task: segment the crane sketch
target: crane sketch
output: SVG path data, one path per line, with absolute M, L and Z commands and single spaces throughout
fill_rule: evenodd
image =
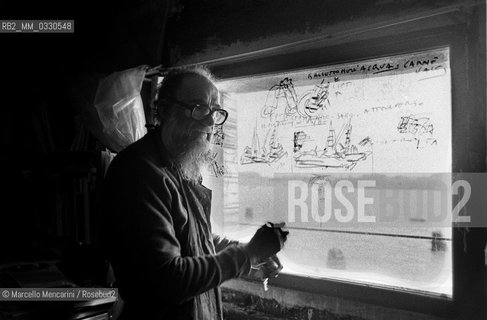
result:
M 317 111 L 323 109 L 327 109 L 330 105 L 329 96 L 329 92 L 330 82 L 325 83 L 325 78 L 320 83 L 316 85 L 312 90 L 309 90 L 302 95 L 299 101 L 299 105 L 298 109 L 301 115 L 309 117 L 315 116 Z
M 293 83 L 291 78 L 286 77 L 277 84 L 272 86 L 269 90 L 261 113 L 263 118 L 270 116 L 277 110 L 280 105 L 284 106 L 284 110 L 285 114 L 289 115 L 295 113 L 297 109 L 298 99 Z
M 268 91 L 264 105 L 261 111 L 261 116 L 264 118 L 268 118 L 273 114 L 282 106 L 285 115 L 289 115 L 298 114 L 304 117 L 312 118 L 316 116 L 318 111 L 327 109 L 330 105 L 329 97 L 330 93 L 330 82 L 325 82 L 324 78 L 320 83 L 315 85 L 312 89 L 306 91 L 301 95 L 297 95 L 293 82 L 291 78 L 286 77 L 277 84 L 273 85 Z

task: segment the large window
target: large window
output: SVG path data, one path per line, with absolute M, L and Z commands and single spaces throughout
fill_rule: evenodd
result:
M 450 219 L 449 175 L 452 171 L 452 142 L 450 52 L 448 46 L 369 59 L 228 79 L 218 84 L 223 94 L 223 104 L 231 114 L 224 127 L 220 159 L 225 173 L 222 179 L 206 179 L 214 191 L 213 224 L 216 231 L 243 241 L 248 240 L 259 226 L 268 221 L 284 221 L 291 233 L 285 249 L 278 255 L 285 266 L 284 273 L 321 278 L 345 280 L 452 297 L 452 255 Z

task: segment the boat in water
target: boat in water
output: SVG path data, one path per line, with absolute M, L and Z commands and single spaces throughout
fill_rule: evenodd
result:
M 353 145 L 350 138 L 352 130 L 351 120 L 350 118 L 343 127 L 337 138 L 331 122 L 326 146 L 321 152 L 316 149 L 309 151 L 299 152 L 294 158 L 296 167 L 305 168 L 314 168 L 318 167 L 333 168 L 343 168 L 350 171 L 360 161 L 367 159 L 367 157 L 372 152 L 359 152 L 357 146 Z M 359 143 L 362 146 L 371 142 L 367 137 Z M 345 141 L 342 143 L 338 142 L 341 136 L 345 130 Z
M 245 147 L 244 151 L 240 159 L 240 164 L 264 163 L 268 163 L 268 164 L 276 162 L 287 154 L 282 145 L 278 141 L 276 135 L 276 129 L 275 127 L 268 130 L 264 144 L 261 146 L 258 134 L 257 133 L 256 128 L 254 128 L 252 142 L 251 146 Z

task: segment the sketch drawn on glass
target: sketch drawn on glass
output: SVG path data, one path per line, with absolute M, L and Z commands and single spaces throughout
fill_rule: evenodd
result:
M 303 131 L 296 131 L 298 132 L 294 132 L 294 143 L 293 152 L 295 153 L 300 151 L 305 141 L 309 140 L 309 136 Z
M 279 160 L 283 157 L 287 155 L 287 153 L 284 149 L 281 143 L 280 144 L 276 135 L 277 131 L 275 127 L 271 127 L 267 132 L 266 136 L 262 145 L 261 145 L 259 136 L 255 127 L 254 129 L 251 146 L 246 146 L 242 155 L 240 159 L 240 164 L 265 163 L 270 164 L 275 162 Z
M 412 115 L 402 116 L 397 127 L 399 133 L 408 135 L 412 136 L 411 142 L 412 141 L 416 142 L 416 148 L 419 149 L 429 146 L 433 145 L 437 145 L 437 140 L 434 136 L 434 126 L 431 122 L 430 118 L 425 116 L 410 114 Z
M 218 146 L 223 146 L 224 138 L 223 126 L 221 125 L 215 125 L 214 128 L 211 142 L 215 145 Z
M 346 123 L 342 126 L 338 135 L 335 135 L 335 131 L 333 128 L 332 122 L 330 122 L 328 134 L 325 148 L 321 151 L 318 151 L 318 146 L 311 150 L 303 151 L 301 147 L 295 151 L 294 156 L 295 166 L 299 168 L 342 168 L 347 170 L 351 170 L 356 166 L 358 162 L 366 160 L 368 156 L 372 154 L 372 148 L 366 148 L 366 146 L 371 145 L 371 141 L 369 137 L 366 137 L 359 142 L 358 147 L 351 143 L 352 126 L 350 117 Z M 341 140 L 343 133 L 345 138 Z M 359 147 L 364 150 L 360 151 L 359 152 Z
M 218 160 L 218 152 L 210 151 L 205 155 L 208 161 L 208 171 L 216 177 L 219 177 L 224 175 L 226 171 L 223 162 Z
M 264 119 L 270 117 L 280 106 L 284 105 L 284 114 L 289 116 L 297 113 L 302 116 L 311 118 L 316 116 L 318 111 L 326 109 L 330 106 L 330 102 L 329 98 L 330 92 L 330 84 L 329 80 L 326 84 L 324 79 L 312 89 L 308 90 L 298 97 L 291 78 L 286 77 L 277 84 L 273 85 L 268 91 L 264 105 L 261 111 L 261 115 Z M 335 81 L 339 81 L 339 79 L 335 77 Z
M 266 118 L 273 114 L 282 103 L 285 107 L 285 114 L 289 115 L 294 114 L 297 110 L 298 98 L 291 78 L 286 77 L 277 84 L 273 85 L 269 90 L 267 94 L 265 103 L 261 113 L 262 117 Z
M 329 96 L 329 92 L 330 82 L 324 83 L 325 79 L 324 79 L 312 89 L 304 93 L 299 100 L 298 106 L 299 113 L 304 116 L 310 117 L 314 117 L 317 111 L 321 109 L 327 109 L 330 105 Z

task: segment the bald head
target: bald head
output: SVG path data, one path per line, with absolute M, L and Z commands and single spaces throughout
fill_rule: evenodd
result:
M 157 104 L 159 115 L 163 116 L 168 114 L 171 104 L 167 101 L 173 98 L 180 99 L 186 92 L 190 92 L 191 86 L 199 82 L 208 84 L 217 92 L 214 82 L 214 77 L 208 69 L 203 67 L 190 67 L 186 68 L 179 68 L 171 70 L 164 78 L 158 92 L 158 102 Z

